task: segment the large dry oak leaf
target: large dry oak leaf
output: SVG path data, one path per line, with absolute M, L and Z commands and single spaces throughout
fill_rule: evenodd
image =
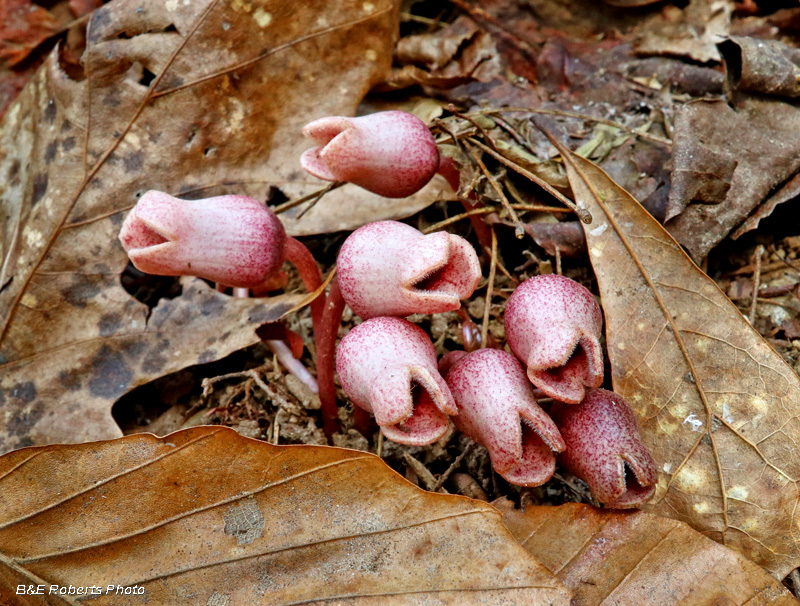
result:
M 188 365 L 216 359 L 256 341 L 253 326 L 274 319 L 291 306 L 288 302 L 237 301 L 234 306 L 198 285 L 189 290 L 196 297 L 164 304 L 148 320 L 146 307 L 130 297 L 120 286 L 119 275 L 128 260 L 116 238 L 125 213 L 148 188 L 199 198 L 222 193 L 248 193 L 264 199 L 271 184 L 301 193 L 321 184 L 301 171 L 297 157 L 309 144 L 300 134 L 304 123 L 327 114 L 352 114 L 363 95 L 388 72 L 398 20 L 396 0 L 316 0 L 300 3 L 283 0 L 116 0 L 95 12 L 88 26 L 84 81 L 72 80 L 62 69 L 55 51 L 9 110 L 0 128 L 0 330 L 0 452 L 26 445 L 108 438 L 122 435 L 109 414 L 113 401 L 134 386 Z M 288 224 L 344 229 L 386 214 L 413 212 L 419 207 L 386 206 L 374 196 L 342 189 L 331 194 L 301 221 Z M 338 202 L 334 214 L 326 214 L 325 205 Z
M 278 447 L 244 438 L 227 428 L 200 427 L 157 438 L 146 433 L 106 442 L 23 449 L 0 457 L 0 602 L 13 606 L 84 603 L 78 597 L 16 596 L 17 585 L 99 586 L 118 585 L 144 588 L 144 595 L 89 595 L 90 604 L 139 604 L 360 605 L 443 605 L 568 606 L 570 592 L 511 537 L 494 508 L 477 500 L 424 492 L 401 478 L 374 455 L 336 448 L 301 446 Z
M 640 606 L 645 604 L 664 606 L 796 606 L 800 604 L 783 585 L 761 568 L 736 552 L 718 544 L 681 522 L 642 512 L 603 510 L 581 504 L 569 504 L 556 507 L 528 507 L 523 513 L 507 500 L 496 504 L 503 514 L 503 521 L 518 541 L 574 592 L 572 606 Z
M 644 441 L 653 454 L 660 474 L 656 495 L 647 507 L 650 511 L 687 522 L 710 537 L 737 550 L 782 578 L 800 563 L 800 518 L 797 514 L 800 459 L 797 443 L 800 438 L 800 378 L 750 325 L 721 290 L 690 259 L 670 235 L 634 199 L 599 168 L 560 146 L 577 203 L 591 212 L 594 221 L 585 228 L 590 257 L 600 286 L 614 389 L 628 401 L 636 413 Z

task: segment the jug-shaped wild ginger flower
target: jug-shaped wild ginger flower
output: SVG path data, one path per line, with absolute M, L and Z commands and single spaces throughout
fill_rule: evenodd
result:
M 319 145 L 304 152 L 301 157 L 301 165 L 309 173 L 323 180 L 349 182 L 382 196 L 392 198 L 402 198 L 413 194 L 429 182 L 439 168 L 439 152 L 434 139 L 426 125 L 414 115 L 403 111 L 385 111 L 357 118 L 341 117 L 325 117 L 312 122 L 304 127 L 303 133 Z
M 494 469 L 510 483 L 529 486 L 538 486 L 550 479 L 555 471 L 555 454 L 564 450 L 565 444 L 555 424 L 537 404 L 531 385 L 520 362 L 509 353 L 496 349 L 483 349 L 467 354 L 453 351 L 441 360 L 440 369 L 447 369 L 446 380 L 458 407 L 458 414 L 450 418 L 460 431 L 483 445 L 488 449 Z
M 284 228 L 274 213 L 257 200 L 243 196 L 228 195 L 199 200 L 182 200 L 162 192 L 149 191 L 141 197 L 124 222 L 119 237 L 134 266 L 143 272 L 158 275 L 193 275 L 232 287 L 251 288 L 259 286 L 280 269 L 285 257 L 287 239 Z
M 555 402 L 551 409 L 551 416 L 560 430 L 566 444 L 566 451 L 559 456 L 559 461 L 569 471 L 587 482 L 593 495 L 607 507 L 622 508 L 636 507 L 648 501 L 654 493 L 658 475 L 652 456 L 642 442 L 635 416 L 623 398 L 613 392 L 602 389 L 589 389 L 582 403 L 575 405 Z
M 412 445 L 423 445 L 433 443 L 447 431 L 449 424 L 447 414 L 456 414 L 456 407 L 449 389 L 438 371 L 434 347 L 424 330 L 405 320 L 391 317 L 378 317 L 366 321 L 353 328 L 340 342 L 336 355 L 336 368 L 342 387 L 354 404 L 374 414 L 377 423 L 386 437 L 396 442 Z
M 343 298 L 355 313 L 365 318 L 380 316 L 405 316 L 417 313 L 429 314 L 455 310 L 460 307 L 460 301 L 472 295 L 481 278 L 480 264 L 474 248 L 462 237 L 444 232 L 425 235 L 411 226 L 395 221 L 380 221 L 363 226 L 351 234 L 341 247 L 337 261 L 337 274 Z
M 517 287 L 509 299 L 505 314 L 505 328 L 508 345 L 514 353 L 527 367 L 528 378 L 536 387 L 549 396 L 566 403 L 575 404 L 583 399 L 586 388 L 600 387 L 603 379 L 603 358 L 599 339 L 602 327 L 602 313 L 593 295 L 584 287 L 571 279 L 557 275 L 541 275 L 530 278 Z

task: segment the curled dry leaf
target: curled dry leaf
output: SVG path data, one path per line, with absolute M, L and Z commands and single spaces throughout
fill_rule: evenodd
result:
M 401 67 L 393 71 L 388 80 L 380 86 L 377 90 L 391 90 L 419 84 L 440 88 L 451 88 L 473 80 L 487 82 L 501 71 L 498 54 L 490 34 L 483 30 L 472 20 L 464 16 L 459 16 L 454 22 L 435 32 L 404 37 L 398 43 L 395 53 L 395 60 Z
M 521 512 L 508 500 L 494 503 L 503 514 L 504 523 L 525 548 L 559 577 L 574 593 L 572 606 L 638 606 L 644 604 L 695 606 L 798 606 L 798 602 L 781 583 L 738 553 L 714 542 L 683 523 L 646 513 L 603 510 L 582 504 L 568 504 L 557 507 L 533 506 Z
M 746 37 L 731 37 L 719 46 L 726 63 L 726 73 L 729 85 L 733 89 L 783 97 L 794 98 L 800 96 L 800 50 L 774 40 L 764 40 Z
M 606 333 L 614 390 L 627 400 L 637 415 L 644 441 L 652 453 L 660 474 L 656 495 L 648 506 L 650 511 L 687 522 L 710 537 L 736 549 L 781 578 L 800 563 L 800 517 L 797 510 L 800 474 L 800 378 L 752 327 L 720 289 L 690 259 L 664 229 L 630 196 L 600 169 L 559 145 L 577 203 L 591 212 L 594 222 L 585 227 L 590 257 L 597 275 L 606 322 Z
M 180 2 L 118 0 L 95 11 L 89 24 L 84 58 L 86 80 L 74 81 L 62 69 L 53 53 L 9 111 L 0 127 L 0 248 L 0 425 L 0 451 L 35 443 L 106 438 L 121 435 L 107 411 L 115 399 L 132 386 L 159 375 L 145 369 L 149 359 L 131 360 L 145 352 L 172 360 L 157 372 L 167 372 L 200 361 L 211 361 L 254 340 L 245 309 L 258 309 L 262 302 L 252 301 L 223 312 L 224 301 L 204 294 L 215 307 L 214 323 L 201 313 L 191 313 L 198 301 L 177 302 L 167 308 L 170 349 L 151 353 L 159 327 L 150 328 L 145 307 L 124 292 L 117 277 L 128 261 L 116 237 L 126 212 L 148 188 L 199 198 L 234 192 L 264 198 L 269 185 L 305 179 L 297 158 L 308 144 L 302 137 L 302 125 L 325 114 L 352 114 L 362 95 L 388 71 L 397 17 L 395 1 L 314 0 L 298 6 L 288 1 L 235 4 L 206 0 Z M 208 348 L 207 339 L 231 331 L 224 347 Z M 91 391 L 96 372 L 109 387 Z M 261 313 L 252 322 L 274 320 L 272 313 Z M 342 212 L 350 212 L 360 198 L 354 197 Z M 317 188 L 306 179 L 298 187 Z
M 744 97 L 732 108 L 723 100 L 697 100 L 678 107 L 675 118 L 674 173 L 678 180 L 670 192 L 667 228 L 676 239 L 687 248 L 695 259 L 701 259 L 776 189 L 788 181 L 800 169 L 800 109 L 794 105 L 767 98 Z
M 722 58 L 716 44 L 726 37 L 729 31 L 733 4 L 727 0 L 690 0 L 685 9 L 674 5 L 665 5 L 660 13 L 642 21 L 635 30 L 634 50 L 640 55 L 659 55 L 683 57 L 702 63 L 714 61 L 718 62 Z
M 63 283 L 65 300 L 42 298 L 41 305 L 48 305 L 54 319 L 64 314 L 59 323 L 53 322 L 48 342 L 40 344 L 36 354 L 0 364 L 0 453 L 35 444 L 87 441 L 121 436 L 122 432 L 111 415 L 112 404 L 120 397 L 135 387 L 191 365 L 208 363 L 260 341 L 253 328 L 276 320 L 300 302 L 302 294 L 287 295 L 266 299 L 235 299 L 216 292 L 199 279 L 184 279 L 183 295 L 171 300 L 163 299 L 151 312 L 117 286 L 117 276 L 100 274 L 86 285 L 89 295 L 67 277 Z M 81 305 L 81 295 L 90 299 Z
M 16 585 L 131 586 L 144 588 L 143 596 L 92 595 L 91 604 L 222 604 L 279 605 L 298 604 L 381 605 L 442 604 L 569 605 L 570 592 L 510 536 L 494 507 L 461 497 L 426 493 L 404 480 L 376 457 L 362 452 L 323 447 L 278 447 L 244 438 L 227 428 L 197 427 L 160 439 L 145 433 L 113 441 L 23 449 L 0 458 L 0 602 L 17 605 Z M 26 596 L 25 606 L 54 603 L 45 596 Z

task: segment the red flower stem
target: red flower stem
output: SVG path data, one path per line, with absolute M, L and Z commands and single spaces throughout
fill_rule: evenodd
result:
M 286 259 L 295 265 L 307 291 L 311 294 L 318 289 L 322 283 L 321 273 L 314 257 L 305 245 L 289 235 L 286 244 Z M 310 304 L 315 337 L 315 341 L 319 340 L 323 315 L 325 308 L 325 297 L 323 295 L 313 300 Z
M 442 157 L 438 169 L 438 173 L 444 177 L 455 192 L 458 192 L 460 188 L 460 173 L 456 167 L 452 159 L 448 157 Z M 470 215 L 469 218 L 482 250 L 486 248 L 491 249 L 492 238 L 490 229 L 478 215 Z M 468 197 L 459 197 L 466 212 L 470 211 L 477 208 L 477 204 L 473 204 L 471 200 L 477 201 L 476 195 L 472 191 Z
M 317 346 L 317 377 L 323 422 L 323 427 L 326 435 L 330 441 L 333 434 L 339 431 L 338 409 L 336 399 L 336 390 L 334 382 L 334 365 L 336 340 L 345 305 L 338 283 L 338 279 L 334 278 L 327 298 L 324 302 L 324 308 L 320 328 L 316 338 Z

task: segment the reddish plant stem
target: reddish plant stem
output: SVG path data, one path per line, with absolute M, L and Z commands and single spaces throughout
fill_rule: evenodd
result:
M 307 291 L 311 294 L 320 287 L 322 283 L 321 273 L 315 259 L 307 247 L 295 238 L 288 236 L 286 246 L 286 259 L 295 265 Z M 322 319 L 325 308 L 325 298 L 323 294 L 310 303 L 315 340 L 319 339 Z
M 334 365 L 336 340 L 345 305 L 338 283 L 338 279 L 334 278 L 327 298 L 324 302 L 320 330 L 316 333 L 317 351 L 317 377 L 324 431 L 329 440 L 339 429 L 338 410 L 336 400 L 336 390 L 334 382 Z
M 354 406 L 353 415 L 353 428 L 356 430 L 369 440 L 374 431 L 377 426 L 372 415 L 365 410 L 357 406 Z
M 460 173 L 451 158 L 442 156 L 440 163 L 438 173 L 444 177 L 455 192 L 458 192 L 460 188 Z M 489 228 L 478 215 L 471 215 L 469 218 L 482 249 L 491 247 L 491 231 Z M 470 200 L 478 200 L 473 192 L 467 197 L 459 197 L 464 207 L 466 213 L 478 207 Z

